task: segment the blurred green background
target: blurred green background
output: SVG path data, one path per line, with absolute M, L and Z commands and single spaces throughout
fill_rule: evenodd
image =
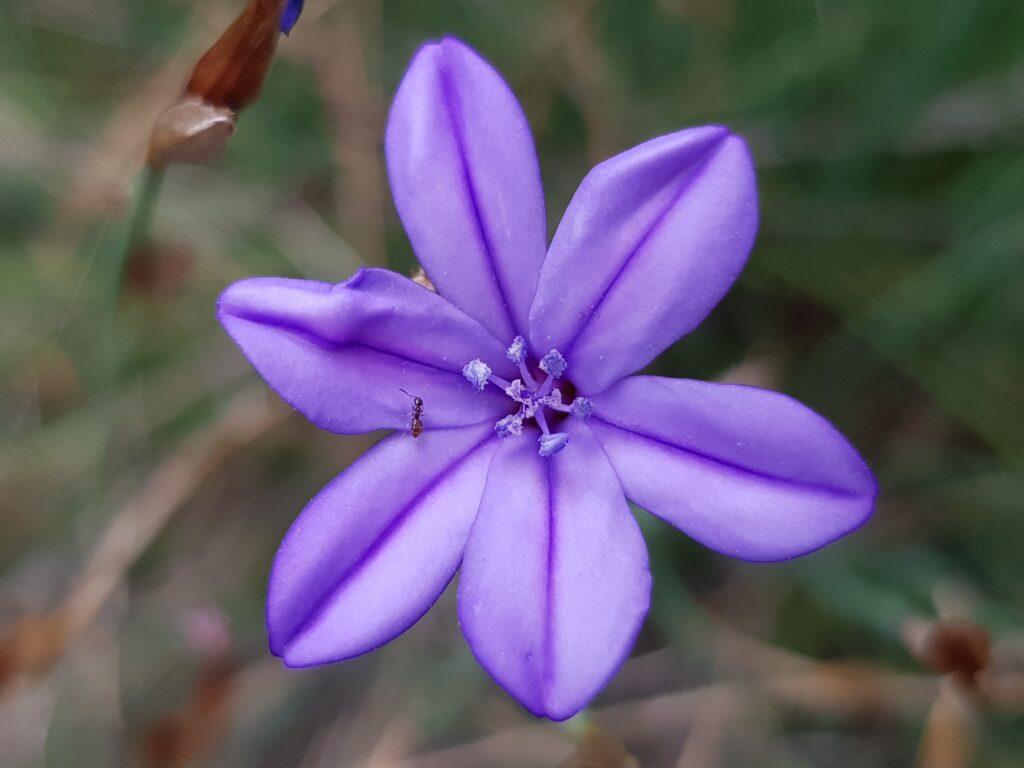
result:
M 1024 753 L 1024 4 L 1013 0 L 516 0 L 308 0 L 304 19 L 281 47 L 261 101 L 244 113 L 225 154 L 207 167 L 170 169 L 146 240 L 131 252 L 121 280 L 117 251 L 153 117 L 176 98 L 192 64 L 241 8 L 242 0 L 3 0 L 0 33 L 0 641 L 0 761 L 6 766 L 627 766 L 1021 766 Z M 651 366 L 661 374 L 746 381 L 791 393 L 836 423 L 864 453 L 883 485 L 877 515 L 867 527 L 824 551 L 784 565 L 747 565 L 707 551 L 643 514 L 657 591 L 637 652 L 587 714 L 562 726 L 534 721 L 477 668 L 457 627 L 452 589 L 413 630 L 382 650 L 352 662 L 300 672 L 285 672 L 265 648 L 264 583 L 276 546 L 304 502 L 375 439 L 326 435 L 278 405 L 214 321 L 214 300 L 229 281 L 259 273 L 341 281 L 361 264 L 385 264 L 409 274 L 416 265 L 387 193 L 381 146 L 387 105 L 409 58 L 422 41 L 450 32 L 466 39 L 508 76 L 536 133 L 552 229 L 580 179 L 594 163 L 655 135 L 702 123 L 724 122 L 748 139 L 758 165 L 763 223 L 748 268 L 707 322 Z M 975 685 L 940 679 L 906 639 L 920 620 L 974 621 L 992 635 L 992 658 Z

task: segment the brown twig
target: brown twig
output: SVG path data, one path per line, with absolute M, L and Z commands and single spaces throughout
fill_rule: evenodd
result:
M 638 763 L 621 742 L 610 736 L 594 724 L 590 723 L 572 755 L 558 766 L 561 768 L 638 768 Z
M 288 411 L 268 401 L 263 389 L 243 392 L 230 402 L 222 416 L 184 441 L 173 454 L 163 461 L 145 484 L 116 512 L 63 601 L 51 613 L 23 618 L 0 640 L 0 686 L 22 675 L 42 675 L 59 659 L 70 642 L 90 624 L 127 574 L 128 570 L 207 477 L 240 447 L 249 443 L 280 422 Z
M 847 717 L 866 717 L 906 720 L 928 714 L 929 725 L 920 765 L 924 768 L 956 768 L 965 762 L 925 762 L 941 749 L 947 757 L 970 756 L 971 700 L 946 687 L 957 680 L 928 674 L 902 674 L 868 664 L 819 662 L 719 626 L 706 641 L 717 649 L 722 669 L 728 670 L 735 679 L 622 703 L 591 712 L 592 721 L 610 734 L 623 739 L 653 734 L 662 735 L 699 727 L 701 715 L 717 702 L 733 704 L 761 699 L 799 711 Z M 479 740 L 397 762 L 391 768 L 435 768 L 489 764 L 514 756 L 520 765 L 549 765 L 565 758 L 573 746 L 567 735 L 548 724 L 537 723 L 502 731 Z M 978 700 L 995 711 L 1024 712 L 1024 673 L 1012 669 L 979 675 L 976 683 Z M 530 753 L 520 752 L 528 744 Z
M 734 680 L 618 704 L 592 712 L 592 720 L 610 734 L 623 739 L 640 735 L 674 733 L 694 724 L 696 715 L 713 702 L 742 697 L 760 697 L 797 710 L 849 716 L 868 715 L 903 718 L 925 712 L 934 700 L 939 683 L 931 676 L 899 674 L 864 665 L 823 663 L 779 651 L 754 640 L 726 632 L 719 640 L 723 643 L 739 643 L 746 646 L 748 666 L 740 668 L 740 675 L 755 667 L 763 669 L 748 679 Z M 477 741 L 409 759 L 395 764 L 394 768 L 425 768 L 480 765 L 497 756 L 517 755 L 524 744 L 529 744 L 532 751 L 521 763 L 543 765 L 545 760 L 561 760 L 571 750 L 571 741 L 547 724 L 536 724 L 501 732 Z
M 943 682 L 939 693 L 928 714 L 916 764 L 920 768 L 962 768 L 969 765 L 973 751 L 973 727 L 976 716 L 974 703 L 970 694 L 954 677 L 949 676 Z
M 144 747 L 145 765 L 149 768 L 184 768 L 211 752 L 220 741 L 230 724 L 231 704 L 236 694 L 238 668 L 229 658 L 210 659 L 202 668 L 195 682 L 188 702 L 180 709 L 157 720 L 147 731 Z
M 823 672 L 766 679 L 755 683 L 723 683 L 616 705 L 594 712 L 593 718 L 604 730 L 620 736 L 655 733 L 659 734 L 674 733 L 692 724 L 696 714 L 712 700 L 725 696 L 734 697 L 743 694 L 764 695 L 779 703 L 801 710 L 853 714 L 914 710 L 921 713 L 933 698 L 937 684 L 933 680 L 909 676 L 873 674 L 861 681 L 862 672 L 829 670 Z M 514 755 L 522 758 L 522 764 L 541 765 L 562 759 L 571 749 L 571 743 L 565 735 L 553 730 L 550 725 L 536 724 L 501 732 L 470 743 L 419 756 L 394 764 L 391 768 L 447 768 L 488 764 L 487 759 Z M 521 754 L 524 745 L 529 745 L 530 754 Z

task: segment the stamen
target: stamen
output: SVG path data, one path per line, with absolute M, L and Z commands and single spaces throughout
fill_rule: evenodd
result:
M 537 395 L 545 398 L 552 389 L 555 379 L 553 375 L 549 374 L 537 392 Z
M 539 455 L 545 458 L 552 456 L 564 449 L 569 441 L 570 434 L 564 433 L 544 434 L 537 439 L 540 444 Z
M 518 411 L 495 422 L 494 431 L 501 438 L 522 435 L 524 420 L 534 418 L 541 431 L 539 453 L 543 457 L 550 457 L 564 449 L 569 442 L 571 436 L 566 432 L 552 433 L 543 410 L 548 407 L 557 412 L 570 414 L 582 420 L 589 418 L 595 409 L 593 403 L 585 397 L 576 397 L 571 404 L 563 404 L 562 391 L 554 386 L 567 369 L 567 361 L 556 349 L 552 349 L 539 363 L 540 369 L 545 372 L 546 378 L 539 386 L 526 365 L 527 352 L 525 338 L 517 336 L 507 350 L 506 355 L 509 360 L 517 365 L 522 377 L 509 381 L 495 374 L 489 366 L 479 359 L 473 360 L 463 368 L 463 374 L 477 391 L 483 391 L 489 381 L 501 388 L 510 399 L 519 404 Z
M 522 432 L 522 410 L 519 413 L 505 417 L 496 423 L 494 429 L 496 434 L 501 438 L 505 438 L 511 436 L 519 436 Z
M 524 364 L 526 357 L 526 344 L 525 339 L 521 336 L 516 336 L 512 343 L 508 348 L 506 354 L 507 358 L 512 362 L 518 365 Z
M 523 402 L 524 398 L 523 382 L 519 379 L 514 379 L 505 390 L 505 394 L 516 402 Z
M 576 397 L 570 408 L 571 414 L 585 421 L 591 416 L 594 410 L 593 402 L 587 398 L 583 397 Z
M 550 430 L 547 423 L 546 418 L 542 410 L 538 410 L 536 414 L 536 420 L 544 435 L 550 435 Z
M 530 372 L 524 361 L 519 363 L 518 367 L 523 380 L 530 389 L 535 390 L 537 387 L 537 383 Z
M 506 390 L 513 385 L 509 381 L 493 373 L 489 375 L 488 380 L 500 388 Z
M 475 359 L 465 365 L 462 372 L 464 376 L 474 387 L 479 392 L 483 391 L 492 374 L 491 368 L 485 363 L 479 359 Z
M 565 371 L 567 366 L 565 359 L 557 349 L 552 349 L 549 353 L 542 358 L 539 365 L 544 372 L 555 378 L 560 378 Z

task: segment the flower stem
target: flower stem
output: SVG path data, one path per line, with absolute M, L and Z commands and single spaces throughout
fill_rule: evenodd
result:
M 154 213 L 158 202 L 164 176 L 164 170 L 147 164 L 140 175 L 137 182 L 131 210 L 122 244 L 115 256 L 116 261 L 111 270 L 111 307 L 115 303 L 121 292 L 125 272 L 130 256 L 145 240 L 148 236 Z

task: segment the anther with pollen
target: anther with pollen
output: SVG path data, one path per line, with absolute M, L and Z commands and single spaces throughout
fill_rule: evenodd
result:
M 545 413 L 545 409 L 568 414 L 585 421 L 594 411 L 593 403 L 585 397 L 576 397 L 571 404 L 563 404 L 561 391 L 554 386 L 556 381 L 562 378 L 568 366 L 564 357 L 554 348 L 539 361 L 538 367 L 547 376 L 539 383 L 526 364 L 528 353 L 526 342 L 522 336 L 517 336 L 507 350 L 506 357 L 518 367 L 521 377 L 510 381 L 494 374 L 489 365 L 477 358 L 464 366 L 463 375 L 479 393 L 489 384 L 496 386 L 518 405 L 517 411 L 499 420 L 493 429 L 500 438 L 514 437 L 522 434 L 524 421 L 533 418 L 541 431 L 538 453 L 544 457 L 550 457 L 564 449 L 571 438 L 566 432 L 551 432 Z

